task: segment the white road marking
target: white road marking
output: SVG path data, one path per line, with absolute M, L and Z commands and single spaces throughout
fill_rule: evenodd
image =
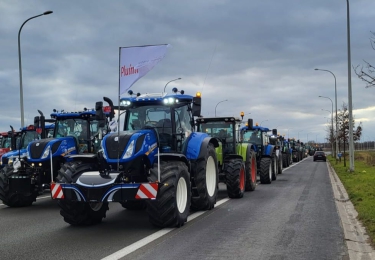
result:
M 163 229 L 158 231 L 122 249 L 102 259 L 103 260 L 110 260 L 119 259 L 129 254 L 146 245 L 159 238 L 176 229 L 177 228 L 165 228 Z M 187 222 L 191 221 L 196 218 L 205 213 L 209 211 L 201 211 L 192 214 L 188 217 Z M 230 200 L 229 198 L 226 198 L 219 201 L 215 204 L 215 208 L 216 207 Z

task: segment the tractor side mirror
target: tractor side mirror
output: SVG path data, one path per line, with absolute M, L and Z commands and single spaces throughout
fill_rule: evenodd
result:
M 277 136 L 277 129 L 273 129 L 272 132 L 272 134 Z

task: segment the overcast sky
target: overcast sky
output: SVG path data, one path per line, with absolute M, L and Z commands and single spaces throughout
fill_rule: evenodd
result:
M 241 111 L 263 126 L 274 128 L 286 136 L 323 142 L 327 136 L 327 124 L 331 123 L 332 102 L 318 95 L 331 98 L 335 112 L 335 85 L 333 75 L 328 72 L 313 70 L 317 68 L 333 71 L 337 79 L 337 107 L 341 110 L 343 102 L 348 103 L 347 8 L 345 0 L 265 0 L 261 1 L 245 0 L 220 0 L 158 1 L 154 0 L 114 1 L 38 1 L 1 0 L 0 5 L 0 131 L 8 131 L 10 125 L 18 129 L 21 125 L 19 68 L 18 70 L 18 32 L 24 20 L 52 9 L 52 14 L 32 19 L 25 24 L 21 33 L 22 64 L 25 124 L 32 124 L 39 108 L 48 117 L 52 110 L 79 111 L 85 107 L 91 108 L 106 95 L 117 104 L 119 60 L 119 47 L 161 44 L 170 44 L 166 57 L 145 76 L 135 83 L 131 89 L 139 93 L 161 92 L 168 81 L 181 77 L 182 79 L 168 84 L 167 92 L 176 87 L 194 96 L 197 91 L 202 91 L 202 115 L 210 116 L 221 116 L 239 116 Z M 363 59 L 375 64 L 375 53 L 370 44 L 371 31 L 375 31 L 375 0 L 352 0 L 350 8 L 351 48 L 352 66 L 363 65 Z M 355 127 L 361 121 L 363 125 L 363 141 L 375 140 L 375 88 L 365 88 L 365 83 L 358 78 L 352 69 L 352 98 Z

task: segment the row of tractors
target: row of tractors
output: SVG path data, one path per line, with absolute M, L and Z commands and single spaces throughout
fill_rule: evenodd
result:
M 159 227 L 178 227 L 184 225 L 190 211 L 209 210 L 215 207 L 220 182 L 225 183 L 229 198 L 242 198 L 246 191 L 255 191 L 258 178 L 261 184 L 270 184 L 281 174 L 284 168 L 304 158 L 303 144 L 298 141 L 285 139 L 278 134 L 276 129 L 271 130 L 257 125 L 250 118 L 243 126 L 243 112 L 241 118 L 229 117 L 217 117 L 209 118 L 201 116 L 201 97 L 199 92 L 195 97 L 173 88 L 173 94 L 162 93 L 134 94 L 130 89 L 128 97 L 121 98 L 119 106 L 115 106 L 109 98 L 104 97 L 106 107 L 102 101 L 95 102 L 95 108 L 76 112 L 53 111 L 47 120 L 42 113 L 34 118 L 34 124 L 17 132 L 13 130 L 3 134 L 0 140 L 0 148 L 9 147 L 10 151 L 5 151 L 1 158 L 0 183 L 0 198 L 4 204 L 10 207 L 20 207 L 31 206 L 38 196 L 47 189 L 60 207 L 60 213 L 66 222 L 72 225 L 89 225 L 99 223 L 104 219 L 109 208 L 109 202 L 118 202 L 128 210 L 146 209 L 150 222 Z M 124 117 L 121 121 L 115 118 L 115 113 Z

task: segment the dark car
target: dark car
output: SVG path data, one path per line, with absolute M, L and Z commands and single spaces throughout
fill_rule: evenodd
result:
M 322 161 L 326 161 L 326 154 L 322 151 L 316 151 L 313 156 L 313 161 L 322 160 Z

